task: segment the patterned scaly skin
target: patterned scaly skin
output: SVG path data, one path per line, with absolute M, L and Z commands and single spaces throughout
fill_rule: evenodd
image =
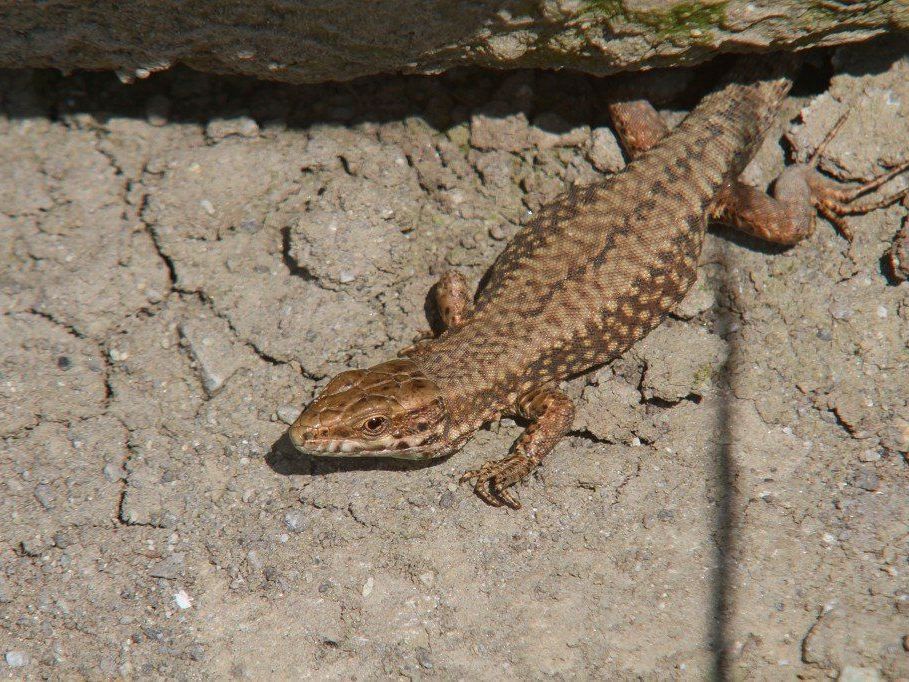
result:
M 473 311 L 461 326 L 426 344 L 414 358 L 417 366 L 441 385 L 457 436 L 472 432 L 510 408 L 520 396 L 544 384 L 580 374 L 619 356 L 658 325 L 693 285 L 712 200 L 723 185 L 739 175 L 753 156 L 789 87 L 789 80 L 777 79 L 750 86 L 730 85 L 710 95 L 660 145 L 627 166 L 623 172 L 599 184 L 572 190 L 541 210 L 538 216 L 518 233 L 494 263 Z
M 509 457 L 465 475 L 478 481 L 474 490 L 491 505 L 521 506 L 507 489 L 528 474 L 570 428 L 574 407 L 556 383 L 616 358 L 660 323 L 693 285 L 708 217 L 717 210 L 713 199 L 741 173 L 754 154 L 791 84 L 778 74 L 765 77 L 741 75 L 708 96 L 671 134 L 617 175 L 601 183 L 568 192 L 549 205 L 513 239 L 494 264 L 472 310 L 461 300 L 443 301 L 442 317 L 452 325 L 437 338 L 420 342 L 402 358 L 367 369 L 342 373 L 303 411 L 288 434 L 301 452 L 317 455 L 382 456 L 421 459 L 446 455 L 458 449 L 483 424 L 506 414 L 528 417 L 532 422 Z

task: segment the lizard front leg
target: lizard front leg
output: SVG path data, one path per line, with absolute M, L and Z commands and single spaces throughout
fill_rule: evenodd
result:
M 435 302 L 444 329 L 454 328 L 461 325 L 470 311 L 472 303 L 470 290 L 466 278 L 458 271 L 447 271 L 440 278 L 435 286 Z
M 474 492 L 485 502 L 496 507 L 505 505 L 513 509 L 519 509 L 521 504 L 508 489 L 528 476 L 552 450 L 571 427 L 574 415 L 574 407 L 569 397 L 553 385 L 548 385 L 522 396 L 518 401 L 516 407 L 517 414 L 530 420 L 530 424 L 514 445 L 512 454 L 500 460 L 487 461 L 481 468 L 465 472 L 460 481 L 474 480 Z
M 472 308 L 472 299 L 466 278 L 460 273 L 456 271 L 446 271 L 433 287 L 433 298 L 435 306 L 442 324 L 442 331 L 454 328 L 461 325 Z M 433 338 L 437 335 L 432 330 L 426 330 L 417 335 L 413 344 L 399 351 L 398 356 L 403 357 L 411 357 L 419 352 L 426 340 Z

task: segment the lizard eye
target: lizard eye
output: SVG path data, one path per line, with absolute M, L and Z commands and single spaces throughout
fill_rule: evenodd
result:
M 377 435 L 384 431 L 388 423 L 388 418 L 381 416 L 376 416 L 365 421 L 362 428 L 370 435 Z

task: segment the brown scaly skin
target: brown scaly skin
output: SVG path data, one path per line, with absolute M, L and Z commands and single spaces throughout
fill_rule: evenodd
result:
M 792 166 L 779 178 L 774 199 L 737 180 L 762 140 L 790 86 L 787 76 L 747 74 L 743 71 L 705 99 L 674 131 L 668 134 L 660 116 L 644 101 L 610 104 L 616 128 L 633 160 L 623 172 L 599 184 L 570 191 L 546 207 L 517 234 L 492 266 L 485 286 L 472 304 L 466 280 L 457 273 L 446 273 L 436 287 L 435 296 L 446 329 L 436 338 L 420 341 L 401 352 L 406 357 L 337 376 L 289 429 L 290 439 L 300 451 L 314 455 L 377 456 L 424 459 L 451 454 L 484 424 L 510 414 L 531 421 L 507 458 L 490 461 L 461 478 L 473 481 L 477 495 L 492 506 L 521 507 L 509 488 L 529 475 L 571 427 L 574 411 L 571 401 L 558 387 L 558 382 L 616 358 L 652 330 L 683 297 L 696 279 L 696 268 L 708 219 L 723 220 L 759 237 L 787 245 L 813 233 L 815 209 L 830 219 L 849 237 L 841 216 L 870 210 L 902 198 L 907 191 L 862 206 L 850 202 L 908 167 L 909 162 L 858 188 L 840 188 L 813 169 L 819 149 L 809 164 Z

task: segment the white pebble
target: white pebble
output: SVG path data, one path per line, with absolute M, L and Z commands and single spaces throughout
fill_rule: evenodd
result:
M 277 418 L 289 425 L 293 423 L 300 412 L 299 407 L 291 404 L 283 404 L 276 411 Z
M 177 607 L 183 610 L 188 609 L 192 606 L 192 602 L 190 596 L 183 590 L 181 590 L 174 595 L 174 601 Z
M 859 454 L 860 461 L 868 463 L 877 461 L 881 459 L 880 451 L 873 449 L 868 449 Z
M 5 655 L 5 660 L 8 666 L 13 667 L 24 667 L 28 662 L 28 657 L 26 653 L 19 651 L 8 651 Z
M 215 209 L 211 201 L 207 199 L 204 199 L 199 202 L 204 211 L 210 215 L 214 215 Z
M 371 576 L 369 576 L 362 588 L 362 594 L 364 598 L 370 596 L 373 591 L 374 585 L 374 578 Z
M 877 309 L 877 316 L 882 319 L 886 319 L 888 315 L 888 311 L 886 307 L 887 306 L 880 305 Z

